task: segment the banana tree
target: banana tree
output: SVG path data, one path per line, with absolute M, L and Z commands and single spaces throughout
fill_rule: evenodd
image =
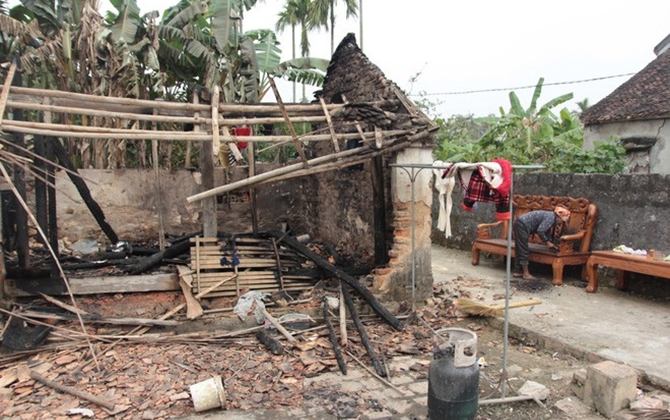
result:
M 17 59 L 24 74 L 24 84 L 47 88 L 57 88 L 67 90 L 89 92 L 95 88 L 96 81 L 88 78 L 95 65 L 96 50 L 94 43 L 97 36 L 96 32 L 101 20 L 95 9 L 90 6 L 89 2 L 82 0 L 74 0 L 58 2 L 43 0 L 21 0 L 21 3 L 10 10 L 8 15 L 0 14 L 0 29 L 2 33 L 1 48 L 5 60 L 12 58 Z
M 244 34 L 246 39 L 253 41 L 257 66 L 256 70 L 260 73 L 259 92 L 259 100 L 263 98 L 270 88 L 269 83 L 269 77 L 282 78 L 289 81 L 314 86 L 322 86 L 329 63 L 329 60 L 311 57 L 306 57 L 294 58 L 280 63 L 281 55 L 281 50 L 274 32 L 267 30 L 256 30 L 254 31 L 248 31 Z
M 508 142 L 505 148 L 522 141 L 525 145 L 525 152 L 527 159 L 534 154 L 534 143 L 540 141 L 551 141 L 554 137 L 554 128 L 560 126 L 559 118 L 553 113 L 553 109 L 573 98 L 572 93 L 562 95 L 551 100 L 538 108 L 537 103 L 542 91 L 544 79 L 540 78 L 535 88 L 528 108 L 524 108 L 515 92 L 509 92 L 510 104 L 510 111 L 506 113 L 501 106 L 500 111 L 500 117 L 485 117 L 477 120 L 488 124 L 492 127 L 483 135 L 481 140 L 482 146 L 495 148 L 502 147 L 502 143 Z M 515 148 L 521 147 L 518 143 Z

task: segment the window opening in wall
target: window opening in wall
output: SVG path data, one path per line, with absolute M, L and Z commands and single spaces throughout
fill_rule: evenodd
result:
M 651 149 L 655 144 L 657 140 L 656 138 L 643 137 L 634 137 L 622 139 L 622 144 L 626 151 L 626 157 L 627 163 L 626 172 L 633 174 L 646 174 L 650 173 L 650 153 Z

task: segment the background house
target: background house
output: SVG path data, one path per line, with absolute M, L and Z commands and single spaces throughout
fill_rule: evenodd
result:
M 670 34 L 653 49 L 657 57 L 643 69 L 603 99 L 582 114 L 581 119 L 584 125 L 584 148 L 593 148 L 596 141 L 605 140 L 613 136 L 618 137 L 627 151 L 628 169 L 629 173 L 647 173 L 670 174 Z

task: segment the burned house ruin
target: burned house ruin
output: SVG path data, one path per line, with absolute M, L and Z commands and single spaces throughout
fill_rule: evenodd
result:
M 6 118 L 3 130 L 21 135 L 47 136 L 57 133 L 64 138 L 104 138 L 151 139 L 158 142 L 182 140 L 201 143 L 204 157 L 212 143 L 247 142 L 253 145 L 260 141 L 291 142 L 296 145 L 296 163 L 283 165 L 255 163 L 250 149 L 248 166 L 203 168 L 197 171 L 186 169 L 108 170 L 78 169 L 81 179 L 91 181 L 78 186 L 73 175 L 74 166 L 58 161 L 67 169 L 54 173 L 57 220 L 44 227 L 45 232 L 53 232 L 70 243 L 93 239 L 109 249 L 118 241 L 132 242 L 152 238 L 195 236 L 210 237 L 213 231 L 234 234 L 274 231 L 289 227 L 294 235 L 307 234 L 313 241 L 330 245 L 343 265 L 355 268 L 354 273 L 370 273 L 371 287 L 384 300 L 406 301 L 410 295 L 411 244 L 408 239 L 411 225 L 409 181 L 404 171 L 389 167 L 391 163 L 431 163 L 433 123 L 362 53 L 352 33 L 343 40 L 333 55 L 324 84 L 312 104 L 242 105 L 220 103 L 214 98 L 215 106 L 203 104 L 171 104 L 158 101 L 136 101 L 11 87 L 5 84 L 7 110 L 36 108 L 52 120 L 28 124 Z M 201 124 L 196 131 L 177 133 L 155 130 L 141 130 L 129 123 L 116 130 L 59 124 L 58 111 L 84 115 L 104 112 L 128 121 L 135 111 L 137 121 L 155 124 L 163 118 Z M 430 256 L 430 172 L 416 184 L 426 187 L 416 201 L 417 299 L 431 292 Z M 267 122 L 284 123 L 289 127 L 306 122 L 312 123 L 312 131 L 304 135 L 266 136 L 256 134 Z M 8 289 L 11 295 L 24 286 L 25 280 L 11 277 L 21 263 L 6 261 L 9 273 Z M 16 226 L 5 234 L 6 244 L 24 254 L 25 246 L 7 236 L 23 234 L 9 214 L 4 218 Z M 148 274 L 149 264 L 143 272 L 140 256 L 135 266 L 122 268 L 122 275 Z M 235 126 L 250 125 L 255 133 L 242 139 L 235 135 Z M 179 288 L 173 272 L 173 284 L 161 288 Z M 5 198 L 4 207 L 14 203 Z

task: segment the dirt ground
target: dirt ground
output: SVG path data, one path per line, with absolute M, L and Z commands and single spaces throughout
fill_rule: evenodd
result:
M 191 327 L 178 333 L 173 329 L 156 327 L 142 335 L 130 327 L 87 324 L 90 346 L 77 332 L 81 327 L 75 322 L 62 322 L 40 348 L 22 353 L 4 351 L 0 354 L 2 394 L 0 416 L 5 419 L 66 418 L 69 410 L 85 406 L 98 418 L 110 417 L 113 413 L 81 398 L 58 392 L 31 379 L 30 371 L 36 371 L 53 381 L 114 403 L 115 418 L 140 419 L 173 418 L 193 414 L 193 406 L 188 387 L 217 373 L 222 376 L 227 392 L 227 410 L 272 409 L 318 403 L 329 397 L 314 392 L 303 387 L 304 380 L 327 372 L 338 372 L 338 367 L 326 329 L 318 319 L 320 303 L 325 292 L 321 291 L 311 300 L 292 308 L 267 307 L 278 317 L 288 311 L 310 313 L 316 322 L 314 328 L 293 331 L 299 342 L 291 347 L 282 339 L 286 351 L 281 355 L 273 355 L 256 340 L 254 330 L 234 332 L 221 321 L 232 319 L 230 311 L 213 312 L 196 321 L 187 321 L 181 312 L 176 319 Z M 554 406 L 555 402 L 574 395 L 569 387 L 574 372 L 587 366 L 586 362 L 558 353 L 551 354 L 511 339 L 507 351 L 507 368 L 506 395 L 510 396 L 527 381 L 535 381 L 549 388 L 550 394 L 543 407 L 532 401 L 485 405 L 480 407 L 477 420 L 565 418 Z M 436 286 L 435 295 L 418 312 L 433 330 L 453 326 L 471 329 L 477 333 L 480 368 L 480 399 L 502 397 L 503 332 L 489 325 L 487 318 L 466 315 L 453 306 L 453 292 Z M 371 340 L 387 362 L 396 357 L 410 355 L 418 361 L 413 370 L 417 379 L 426 379 L 436 340 L 428 326 L 418 321 L 411 322 L 401 331 L 395 331 L 372 313 L 362 317 Z M 104 296 L 81 299 L 78 303 L 85 311 L 107 317 L 130 317 L 157 318 L 181 302 L 180 294 L 157 293 Z M 349 325 L 350 339 L 347 350 L 370 366 L 370 360 L 354 327 Z M 374 402 L 355 399 L 361 407 L 357 418 L 365 418 L 363 414 Z M 231 306 L 232 302 L 209 302 L 209 308 Z M 24 303 L 29 306 L 49 305 L 39 299 Z M 341 418 L 354 418 L 340 415 L 333 404 L 331 413 Z M 416 418 L 425 418 L 425 411 L 416 413 Z M 118 339 L 127 334 L 131 336 L 115 344 Z M 91 359 L 91 347 L 97 356 Z

